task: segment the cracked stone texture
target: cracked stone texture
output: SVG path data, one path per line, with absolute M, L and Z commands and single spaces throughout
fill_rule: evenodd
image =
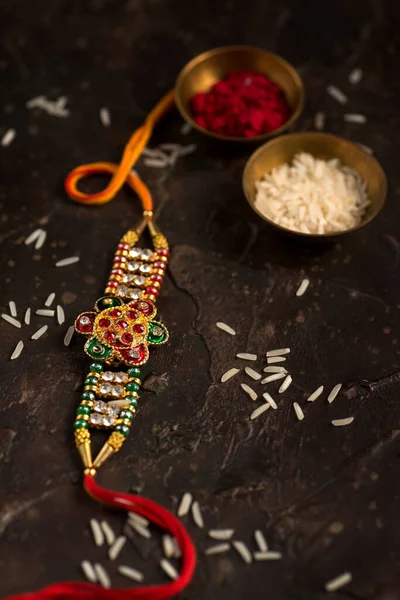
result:
M 120 490 L 134 489 L 173 509 L 188 488 L 200 502 L 207 527 L 234 527 L 236 536 L 254 549 L 253 530 L 262 528 L 272 549 L 283 551 L 283 561 L 246 566 L 234 551 L 208 559 L 201 554 L 211 541 L 186 518 L 201 558 L 192 586 L 181 597 L 226 599 L 323 600 L 323 582 L 348 569 L 355 579 L 337 598 L 398 600 L 400 562 L 399 525 L 399 339 L 400 180 L 395 142 L 399 126 L 399 10 L 396 2 L 369 2 L 270 0 L 185 3 L 181 0 L 91 0 L 85 3 L 17 1 L 1 5 L 1 136 L 9 126 L 18 130 L 14 143 L 1 151 L 0 218 L 2 313 L 13 298 L 21 315 L 28 305 L 37 310 L 52 290 L 64 304 L 68 325 L 101 294 L 117 239 L 138 218 L 139 209 L 132 193 L 124 188 L 114 204 L 89 209 L 69 202 L 63 191 L 63 178 L 71 168 L 88 160 L 117 160 L 129 135 L 160 96 L 170 88 L 182 64 L 202 50 L 229 43 L 247 43 L 270 48 L 294 63 L 304 79 L 309 102 L 295 129 L 311 129 L 316 110 L 327 112 L 327 129 L 371 146 L 387 172 L 390 194 L 384 211 L 370 226 L 332 246 L 299 246 L 270 230 L 249 209 L 241 191 L 241 173 L 250 149 L 216 145 L 194 133 L 184 138 L 180 133 L 181 121 L 175 110 L 162 121 L 153 138 L 154 145 L 167 141 L 198 144 L 198 152 L 181 159 L 172 170 L 138 168 L 154 193 L 159 223 L 173 246 L 171 266 L 159 303 L 160 314 L 172 333 L 170 343 L 152 354 L 135 424 L 124 450 L 104 467 L 100 482 Z M 88 361 L 83 357 L 81 340 L 74 339 L 68 349 L 62 343 L 66 328 L 37 315 L 20 331 L 1 320 L 0 481 L 0 595 L 35 589 L 57 580 L 82 578 L 78 565 L 83 558 L 104 563 L 116 585 L 127 584 L 106 557 L 106 549 L 94 547 L 88 527 L 89 517 L 106 518 L 117 531 L 123 531 L 123 515 L 97 505 L 81 491 L 79 459 L 72 444 L 72 423 Z M 223 385 L 218 380 L 227 369 L 240 363 L 235 353 L 252 351 L 261 358 L 252 366 L 261 371 L 265 350 L 288 345 L 293 349 L 287 361 L 295 383 L 280 397 L 277 383 L 269 386 L 280 407 L 251 422 L 248 418 L 255 406 L 238 386 L 242 381 L 262 390 L 243 373 Z M 144 541 L 131 533 L 119 562 L 142 569 L 147 583 L 166 580 L 157 565 L 160 558 L 159 536 Z M 24 109 L 27 99 L 43 94 L 51 98 L 67 94 L 71 116 L 64 120 Z M 48 240 L 40 252 L 22 244 L 27 234 L 40 225 L 48 231 Z M 350 98 L 345 108 L 325 95 L 327 83 L 338 85 Z M 365 112 L 369 122 L 363 126 L 343 123 L 343 112 Z M 351 87 L 346 76 L 357 65 L 366 71 L 362 83 Z M 77 254 L 82 258 L 79 264 L 54 270 L 55 260 Z M 326 402 L 326 392 L 340 380 L 344 390 L 330 407 Z M 354 424 L 341 430 L 330 426 L 331 419 L 354 415 Z M 107 105 L 113 124 L 108 130 L 99 124 L 98 110 Z M 305 273 L 312 282 L 303 298 L 295 298 L 295 291 Z M 21 359 L 9 363 L 9 357 L 19 338 L 26 343 Z M 299 424 L 290 405 L 295 399 L 303 405 L 307 417 Z M 216 320 L 224 320 L 238 331 L 234 338 L 215 328 Z M 28 341 L 34 330 L 49 322 L 49 332 L 37 342 Z M 324 396 L 307 406 L 306 396 L 323 383 Z M 94 191 L 105 182 L 93 181 L 83 185 Z

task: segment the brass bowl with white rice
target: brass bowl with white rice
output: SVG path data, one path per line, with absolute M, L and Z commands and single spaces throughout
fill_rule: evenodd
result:
M 311 132 L 284 135 L 265 144 L 256 150 L 249 159 L 243 172 L 243 186 L 246 197 L 254 211 L 264 220 L 283 232 L 304 238 L 329 239 L 357 230 L 371 221 L 381 210 L 385 201 L 387 189 L 386 177 L 378 161 L 356 144 L 332 134 Z

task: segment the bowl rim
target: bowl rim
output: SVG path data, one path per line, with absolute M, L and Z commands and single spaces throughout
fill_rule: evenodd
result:
M 237 142 L 257 143 L 262 142 L 269 138 L 279 135 L 293 125 L 297 120 L 303 111 L 305 100 L 305 90 L 303 82 L 296 68 L 284 58 L 277 54 L 259 47 L 239 44 L 235 45 L 221 46 L 208 50 L 197 55 L 184 65 L 176 79 L 174 88 L 175 92 L 175 100 L 178 110 L 185 121 L 198 131 L 209 136 L 219 140 Z M 294 80 L 299 93 L 299 98 L 296 106 L 288 120 L 280 127 L 271 132 L 249 138 L 223 135 L 211 132 L 197 124 L 192 118 L 190 113 L 185 107 L 181 98 L 180 91 L 184 80 L 188 73 L 197 65 L 210 57 L 222 54 L 233 52 L 233 51 L 252 52 L 258 52 L 272 58 L 288 71 Z
M 268 141 L 254 151 L 246 162 L 242 175 L 242 189 L 248 203 L 253 211 L 266 222 L 273 227 L 293 236 L 301 237 L 305 239 L 314 238 L 322 239 L 329 238 L 334 238 L 359 230 L 372 221 L 381 211 L 385 204 L 387 196 L 387 178 L 382 166 L 376 157 L 368 153 L 358 144 L 341 136 L 328 132 L 322 132 L 307 131 L 290 133 Z M 312 138 L 323 138 L 334 139 L 347 144 L 351 146 L 369 160 L 373 162 L 382 179 L 382 188 L 380 193 L 381 205 L 379 209 L 364 220 L 358 225 L 351 228 L 340 231 L 329 233 L 306 233 L 293 230 L 278 224 L 267 217 L 263 213 L 257 209 L 248 192 L 247 179 L 247 175 L 253 162 L 264 152 L 266 148 L 282 142 L 289 138 L 301 137 L 306 136 Z

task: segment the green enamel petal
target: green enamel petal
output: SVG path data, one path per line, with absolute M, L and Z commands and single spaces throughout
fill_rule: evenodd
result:
M 168 341 L 169 335 L 167 328 L 163 324 L 156 321 L 150 321 L 149 324 L 149 332 L 147 336 L 147 343 L 155 345 L 162 344 Z
M 112 307 L 120 306 L 124 304 L 122 300 L 118 298 L 111 296 L 105 296 L 98 299 L 95 304 L 95 309 L 99 312 L 100 312 L 108 308 L 114 308 Z
M 92 358 L 100 360 L 105 360 L 111 355 L 112 349 L 99 342 L 96 338 L 92 338 L 86 342 L 84 349 L 87 354 Z

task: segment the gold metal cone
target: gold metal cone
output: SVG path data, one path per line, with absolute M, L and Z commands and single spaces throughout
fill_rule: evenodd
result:
M 95 459 L 93 463 L 93 467 L 97 468 L 101 466 L 114 452 L 114 448 L 111 446 L 106 442 Z
M 90 440 L 88 440 L 78 446 L 78 450 L 80 454 L 83 464 L 85 468 L 89 468 L 92 467 L 92 463 L 91 446 Z

